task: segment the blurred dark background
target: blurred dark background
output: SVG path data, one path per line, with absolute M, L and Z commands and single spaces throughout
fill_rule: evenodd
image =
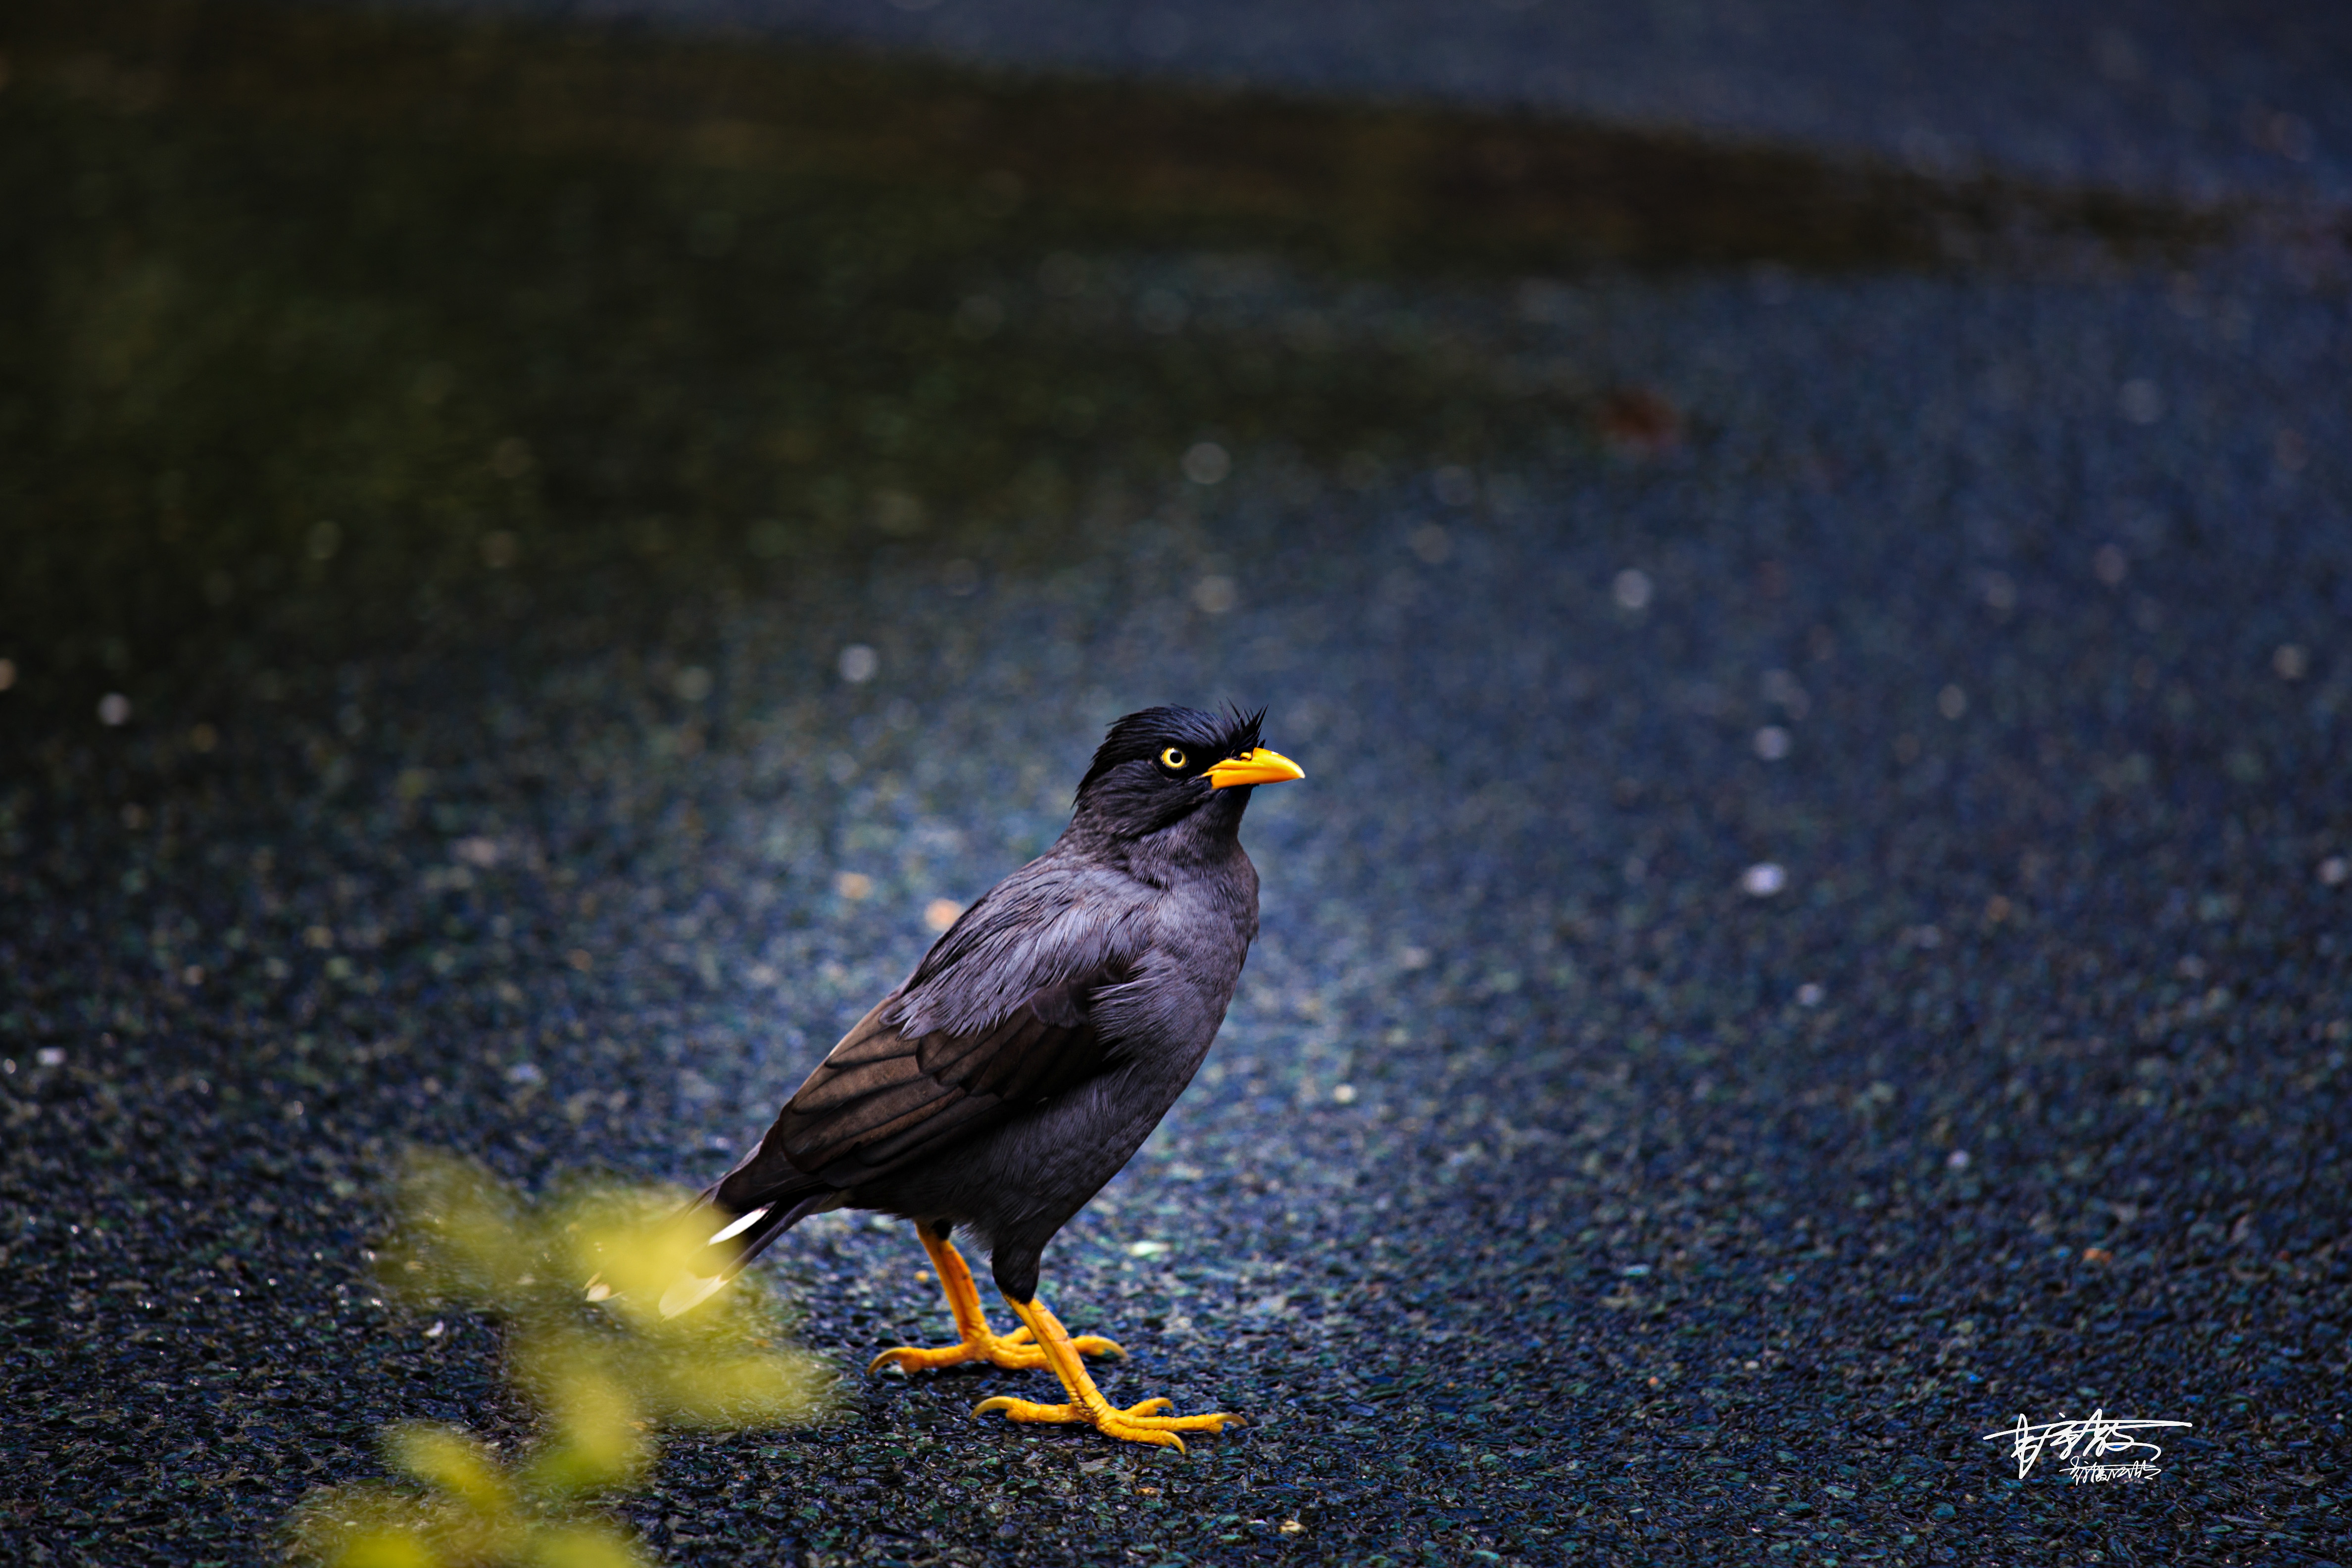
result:
M 1116 1382 L 1253 1417 L 1185 1464 L 964 1421 L 989 1379 L 847 1380 L 843 1421 L 814 1433 L 683 1440 L 631 1519 L 673 1561 L 2343 1561 L 2347 856 L 2347 172 L 2352 29 L 2329 7 L 1303 6 L 803 4 L 604 8 L 24 0 L 0 38 L 0 1288 L 14 1349 L 0 1537 L 25 1562 L 257 1562 L 309 1487 L 372 1471 L 380 1425 L 425 1415 L 518 1434 L 481 1322 L 427 1335 L 366 1274 L 382 1182 L 404 1143 L 455 1147 L 529 1182 L 587 1166 L 702 1183 L 964 900 L 1051 839 L 1101 725 L 1150 701 L 1257 702 L 1309 782 L 1253 809 L 1266 929 L 1212 1066 L 1157 1140 L 1047 1258 L 1056 1306 L 1139 1351 Z M 909 1241 L 831 1217 L 775 1255 L 810 1342 L 845 1363 L 940 1330 Z M 1979 1432 L 2094 1405 L 2200 1425 L 2146 1488 L 2022 1484 Z
M 1570 122 L 1410 98 L 1280 98 L 1184 80 L 1135 87 L 669 30 L 569 31 L 546 18 L 175 5 L 24 7 L 12 22 L 8 384 L 13 708 L 89 708 L 110 689 L 191 711 L 210 700 L 183 684 L 219 663 L 270 662 L 253 636 L 279 623 L 290 647 L 431 625 L 441 605 L 505 583 L 614 573 L 641 607 L 647 580 L 758 574 L 786 555 L 965 536 L 1045 548 L 1083 475 L 1158 482 L 1202 431 L 1286 446 L 1325 466 L 1349 455 L 1475 461 L 1509 445 L 1589 438 L 1604 389 L 1580 366 L 1522 385 L 1471 357 L 1273 298 L 1410 277 L 1500 284 L 1577 268 L 1913 268 L 2007 252 L 2046 232 L 2155 252 L 2224 232 L 2243 203 L 2168 201 L 2122 185 L 2039 186 L 1992 164 L 1945 178 L 1850 147 L 1700 142 L 1689 129 Z M 2326 168 L 2306 156 L 2254 158 L 2246 193 Z M 875 5 L 806 19 L 861 24 L 900 13 Z M 992 37 L 1063 37 L 1007 14 Z M 1501 49 L 1508 12 L 1471 39 Z

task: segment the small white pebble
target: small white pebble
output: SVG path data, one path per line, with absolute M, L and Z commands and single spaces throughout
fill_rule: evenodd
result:
M 1824 987 L 1816 983 L 1809 982 L 1799 985 L 1796 994 L 1796 999 L 1800 1005 L 1810 1008 L 1820 1005 L 1825 999 L 1826 994 Z
M 1618 573 L 1612 582 L 1612 592 L 1614 602 L 1627 611 L 1639 611 L 1646 607 L 1652 600 L 1654 589 L 1651 578 L 1639 569 L 1629 568 Z
M 1231 471 L 1231 458 L 1225 448 L 1217 443 L 1203 441 L 1194 445 L 1183 454 L 1181 466 L 1185 478 L 1200 485 L 1214 485 L 1223 480 Z
M 1790 731 L 1782 726 L 1768 725 L 1758 730 L 1753 738 L 1753 749 L 1759 758 L 1766 761 L 1779 761 L 1788 756 L 1792 747 L 1792 737 Z
M 1341 1105 L 1347 1105 L 1354 1103 L 1358 1097 L 1358 1092 L 1352 1084 L 1341 1083 L 1335 1086 L 1332 1090 L 1332 1098 L 1335 1102 Z
M 877 651 L 870 645 L 855 643 L 843 647 L 838 658 L 838 669 L 844 679 L 854 684 L 862 684 L 872 680 L 878 672 L 879 659 Z
M 1130 1244 L 1127 1249 L 1129 1256 L 1139 1258 L 1150 1258 L 1162 1255 L 1171 1250 L 1169 1243 L 1158 1240 L 1141 1240 Z
M 1787 871 L 1780 864 L 1767 861 L 1752 865 L 1742 873 L 1739 885 L 1744 892 L 1758 898 L 1775 896 L 1787 886 Z
M 1971 1156 L 1966 1150 L 1954 1149 L 1948 1156 L 1946 1163 L 1948 1169 L 1957 1172 L 1968 1169 L 1971 1163 Z
M 119 727 L 127 722 L 131 713 L 131 704 L 126 695 L 117 692 L 109 692 L 101 698 L 97 707 L 97 714 L 101 723 L 109 727 Z
M 62 1048 L 54 1047 L 46 1047 L 38 1048 L 36 1058 L 37 1064 L 44 1068 L 55 1068 L 63 1065 L 66 1054 Z
M 2322 884 L 2332 887 L 2342 885 L 2352 876 L 2352 861 L 2341 855 L 2330 857 L 2321 861 L 2317 874 Z
M 1192 595 L 1194 605 L 1206 615 L 1223 615 L 1234 609 L 1238 603 L 1238 590 L 1234 579 L 1228 576 L 1213 574 L 1201 578 L 1193 586 Z
M 1444 505 L 1455 507 L 1469 506 L 1477 497 L 1477 478 L 1471 469 L 1458 465 L 1448 465 L 1436 469 L 1432 476 L 1433 491 Z

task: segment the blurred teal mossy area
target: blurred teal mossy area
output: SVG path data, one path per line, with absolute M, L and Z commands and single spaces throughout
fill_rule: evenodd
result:
M 602 1501 L 648 1482 L 662 1428 L 736 1429 L 807 1424 L 830 1409 L 835 1374 L 816 1358 L 786 1343 L 776 1306 L 752 1276 L 675 1318 L 660 1312 L 661 1296 L 707 1239 L 708 1226 L 685 1215 L 682 1192 L 572 1181 L 534 1205 L 483 1169 L 451 1155 L 420 1151 L 408 1159 L 397 1189 L 397 1232 L 376 1259 L 383 1288 L 415 1312 L 468 1309 L 501 1321 L 506 1377 L 537 1417 L 537 1438 L 512 1458 L 460 1427 L 404 1422 L 384 1434 L 386 1458 L 406 1484 L 370 1482 L 324 1489 L 308 1499 L 289 1527 L 294 1558 L 335 1568 L 457 1568 L 529 1563 L 549 1568 L 622 1568 L 649 1560 Z M 592 1276 L 610 1288 L 594 1306 L 583 1298 Z
M 100 690 L 189 714 L 250 688 L 268 662 L 501 624 L 554 584 L 604 609 L 658 616 L 667 585 L 755 593 L 764 575 L 878 547 L 1033 560 L 1166 486 L 1192 443 L 1287 452 L 1309 465 L 1473 462 L 1590 427 L 1597 389 L 1567 372 L 1531 380 L 1412 312 L 1362 306 L 1388 280 L 1494 282 L 1602 266 L 1937 267 L 2026 227 L 2173 245 L 2211 236 L 2219 220 L 2097 195 L 1948 183 L 1781 150 L 1454 110 L 1233 96 L 1176 86 L 1013 77 L 792 45 L 236 0 L 18 0 L 0 21 L 0 197 L 10 216 L 0 259 L 0 614 L 19 688 L 9 710 L 86 715 Z

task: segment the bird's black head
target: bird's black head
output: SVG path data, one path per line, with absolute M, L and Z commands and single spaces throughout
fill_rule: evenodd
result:
M 1223 714 L 1164 705 L 1128 715 L 1113 723 L 1078 788 L 1076 804 L 1080 819 L 1092 819 L 1114 833 L 1136 837 L 1158 831 L 1214 802 L 1223 802 L 1236 824 L 1253 785 L 1305 776 L 1294 763 L 1260 746 L 1263 709 L 1252 714 L 1232 708 Z

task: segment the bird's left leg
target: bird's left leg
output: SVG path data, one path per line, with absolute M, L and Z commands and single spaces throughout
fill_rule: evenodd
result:
M 935 1231 L 929 1224 L 918 1223 L 918 1233 L 940 1279 L 961 1342 L 940 1348 L 897 1347 L 880 1353 L 869 1366 L 869 1373 L 892 1364 L 908 1373 L 981 1363 L 1009 1370 L 1034 1369 L 1051 1364 L 1045 1353 L 1033 1340 L 1033 1330 L 1025 1325 L 1000 1337 L 990 1328 L 971 1271 L 944 1230 Z M 1069 1342 L 1082 1354 L 1126 1354 L 1122 1348 L 1107 1338 L 1089 1334 Z
M 1185 1450 L 1180 1431 L 1220 1432 L 1225 1425 L 1244 1425 L 1241 1416 L 1222 1413 L 1173 1417 L 1157 1413 L 1173 1406 L 1168 1398 L 1148 1399 L 1124 1410 L 1112 1406 L 1094 1384 L 1078 1352 L 1084 1342 L 1072 1339 L 1054 1314 L 1037 1298 L 1024 1301 L 1008 1293 L 1007 1301 L 1023 1320 L 1070 1397 L 1066 1405 L 1049 1405 L 1005 1397 L 988 1398 L 974 1408 L 974 1415 L 999 1412 L 1016 1423 L 1087 1424 L 1108 1436 Z

